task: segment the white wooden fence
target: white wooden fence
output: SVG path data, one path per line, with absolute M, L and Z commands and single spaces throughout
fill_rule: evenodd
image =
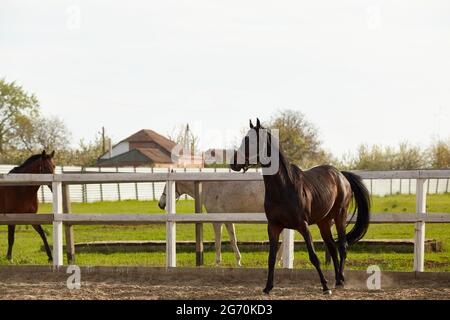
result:
M 165 186 L 165 182 L 155 182 L 110 183 L 72 184 L 69 187 L 72 202 L 86 202 L 107 201 L 130 200 L 159 200 Z M 103 168 L 95 167 L 57 166 L 55 173 L 60 174 L 65 172 L 108 173 L 166 173 L 173 169 L 176 172 L 191 172 L 228 173 L 231 169 L 223 168 L 161 168 L 139 167 L 125 167 L 113 168 L 105 167 Z M 396 194 L 415 194 L 416 190 L 416 180 L 408 178 L 388 178 L 384 179 L 365 179 L 365 182 L 372 195 L 382 196 Z M 450 192 L 450 178 L 442 178 L 438 179 L 427 179 L 426 185 L 427 189 L 427 193 L 432 194 Z M 52 203 L 52 196 L 50 189 L 44 187 L 39 190 L 38 197 L 39 201 L 45 203 Z M 0 165 L 0 173 L 7 173 L 15 166 L 11 165 Z M 249 172 L 258 172 L 254 169 L 250 169 Z M 186 200 L 190 197 L 185 196 Z
M 53 244 L 54 266 L 63 266 L 63 226 L 100 224 L 133 225 L 166 223 L 166 267 L 176 267 L 176 223 L 195 223 L 201 226 L 202 223 L 225 222 L 258 224 L 268 223 L 264 214 L 246 213 L 221 214 L 209 213 L 207 215 L 195 214 L 176 215 L 175 188 L 176 181 L 196 181 L 200 187 L 202 181 L 254 181 L 263 179 L 260 173 L 176 173 L 115 173 L 57 174 L 20 174 L 0 175 L 0 185 L 52 185 L 53 195 L 53 214 L 0 214 L 0 224 L 53 224 Z M 63 214 L 63 185 L 80 184 L 137 183 L 142 182 L 165 182 L 167 186 L 167 214 L 122 214 L 118 215 L 98 214 Z M 450 213 L 440 213 L 426 214 L 426 188 L 428 179 L 450 179 L 450 170 L 420 170 L 416 171 L 365 171 L 355 172 L 365 179 L 416 179 L 416 213 L 384 213 L 372 214 L 371 223 L 415 223 L 414 271 L 424 272 L 425 223 L 450 223 Z M 284 255 L 283 264 L 284 268 L 293 268 L 294 247 L 293 246 L 294 234 L 293 230 L 285 230 L 283 235 Z M 202 241 L 202 237 L 196 237 L 197 242 Z

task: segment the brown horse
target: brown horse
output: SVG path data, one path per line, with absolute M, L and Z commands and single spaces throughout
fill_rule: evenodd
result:
M 333 260 L 336 280 L 336 287 L 344 286 L 344 268 L 346 257 L 347 246 L 355 243 L 363 237 L 368 229 L 370 217 L 370 196 L 360 177 L 350 172 L 342 172 L 331 166 L 320 166 L 304 171 L 289 162 L 281 151 L 276 139 L 269 130 L 263 129 L 258 118 L 256 127 L 250 122 L 250 130 L 244 138 L 241 146 L 235 153 L 234 162 L 230 166 L 233 171 L 247 170 L 250 166 L 261 165 L 265 186 L 265 201 L 264 205 L 268 223 L 268 233 L 270 245 L 268 279 L 264 292 L 268 294 L 273 288 L 274 269 L 280 233 L 284 228 L 298 230 L 303 237 L 308 250 L 310 260 L 318 272 L 323 289 L 324 294 L 332 294 L 320 267 L 320 262 L 315 252 L 309 226 L 316 223 L 320 230 L 321 235 Z M 355 210 L 358 214 L 355 224 L 351 231 L 346 235 L 347 217 L 348 208 L 353 195 L 355 202 Z M 334 220 L 338 236 L 337 247 L 333 237 L 331 229 Z M 267 155 L 271 161 L 260 161 Z M 271 167 L 273 163 L 278 163 L 276 168 Z
M 37 213 L 38 207 L 38 200 L 37 193 L 40 187 L 38 186 L 2 186 L 0 189 L 0 213 Z M 53 162 L 54 151 L 50 154 L 46 154 L 45 150 L 40 154 L 34 155 L 29 158 L 21 165 L 12 169 L 9 173 L 16 174 L 34 173 L 39 174 L 54 174 L 55 166 Z M 8 225 L 8 244 L 7 259 L 11 261 L 12 259 L 12 250 L 14 242 L 15 229 L 15 225 Z M 33 225 L 33 227 L 38 233 L 42 239 L 50 262 L 52 260 L 52 253 L 46 238 L 44 231 L 40 225 Z

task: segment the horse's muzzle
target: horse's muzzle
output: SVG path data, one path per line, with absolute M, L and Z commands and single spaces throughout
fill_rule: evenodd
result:
M 241 171 L 244 167 L 244 165 L 238 164 L 230 164 L 230 169 L 237 172 Z

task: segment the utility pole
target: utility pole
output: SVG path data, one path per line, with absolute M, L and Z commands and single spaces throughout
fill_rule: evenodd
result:
M 102 154 L 105 154 L 106 150 L 105 132 L 105 128 L 103 126 L 102 129 Z

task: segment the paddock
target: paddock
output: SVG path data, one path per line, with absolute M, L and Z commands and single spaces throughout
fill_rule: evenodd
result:
M 256 214 L 237 213 L 229 214 L 201 213 L 201 203 L 196 203 L 196 214 L 176 214 L 175 191 L 175 181 L 195 181 L 199 195 L 203 181 L 247 181 L 263 179 L 259 173 L 182 173 L 148 174 L 129 173 L 123 174 L 66 174 L 44 175 L 0 175 L 0 185 L 53 185 L 53 214 L 0 214 L 0 224 L 49 224 L 53 226 L 53 246 L 54 264 L 52 269 L 46 266 L 27 267 L 17 266 L 1 266 L 0 271 L 1 276 L 0 299 L 24 298 L 37 299 L 41 298 L 124 299 L 144 298 L 149 299 L 200 299 L 204 298 L 219 299 L 268 299 L 260 291 L 266 275 L 266 269 L 227 269 L 202 267 L 203 245 L 203 223 L 226 222 L 253 224 L 267 224 L 264 213 Z M 393 299 L 414 298 L 421 299 L 450 298 L 450 273 L 434 273 L 424 272 L 425 238 L 425 223 L 450 223 L 450 213 L 426 214 L 426 182 L 430 179 L 450 178 L 450 170 L 420 170 L 422 171 L 356 172 L 365 179 L 416 179 L 416 212 L 406 213 L 373 213 L 371 223 L 387 223 L 414 224 L 414 272 L 383 272 L 382 289 L 378 291 L 368 291 L 366 284 L 367 274 L 363 271 L 347 271 L 348 283 L 344 290 L 335 290 L 331 299 Z M 66 247 L 68 256 L 75 256 L 72 225 L 133 225 L 166 224 L 166 268 L 148 268 L 82 267 L 82 288 L 78 290 L 67 290 L 63 254 L 63 232 L 65 228 Z M 151 181 L 166 182 L 168 186 L 168 205 L 166 214 L 122 214 L 118 215 L 98 214 L 70 214 L 70 195 L 64 192 L 67 185 L 76 184 L 134 182 L 147 182 Z M 277 285 L 270 299 L 323 299 L 315 272 L 293 269 L 293 230 L 285 230 L 283 240 L 285 254 L 282 268 L 276 271 Z M 176 224 L 196 224 L 196 257 L 198 268 L 176 268 Z M 327 279 L 333 279 L 333 275 L 327 272 Z
M 365 271 L 348 271 L 345 289 L 333 290 L 332 296 L 324 296 L 321 292 L 315 270 L 299 270 L 279 269 L 276 273 L 277 286 L 270 295 L 262 294 L 262 288 L 266 275 L 266 269 L 238 269 L 174 268 L 110 267 L 81 267 L 81 288 L 69 290 L 66 285 L 68 275 L 65 267 L 55 269 L 43 266 L 29 267 L 0 267 L 0 299 L 77 299 L 94 300 L 137 299 L 142 300 L 171 299 L 193 300 L 202 299 L 225 300 L 295 300 L 316 299 L 339 300 L 343 299 L 358 300 L 419 299 L 450 299 L 450 273 L 440 273 L 382 272 L 381 277 L 381 290 L 368 290 L 366 283 L 368 275 Z M 326 276 L 331 280 L 332 272 L 326 272 Z

